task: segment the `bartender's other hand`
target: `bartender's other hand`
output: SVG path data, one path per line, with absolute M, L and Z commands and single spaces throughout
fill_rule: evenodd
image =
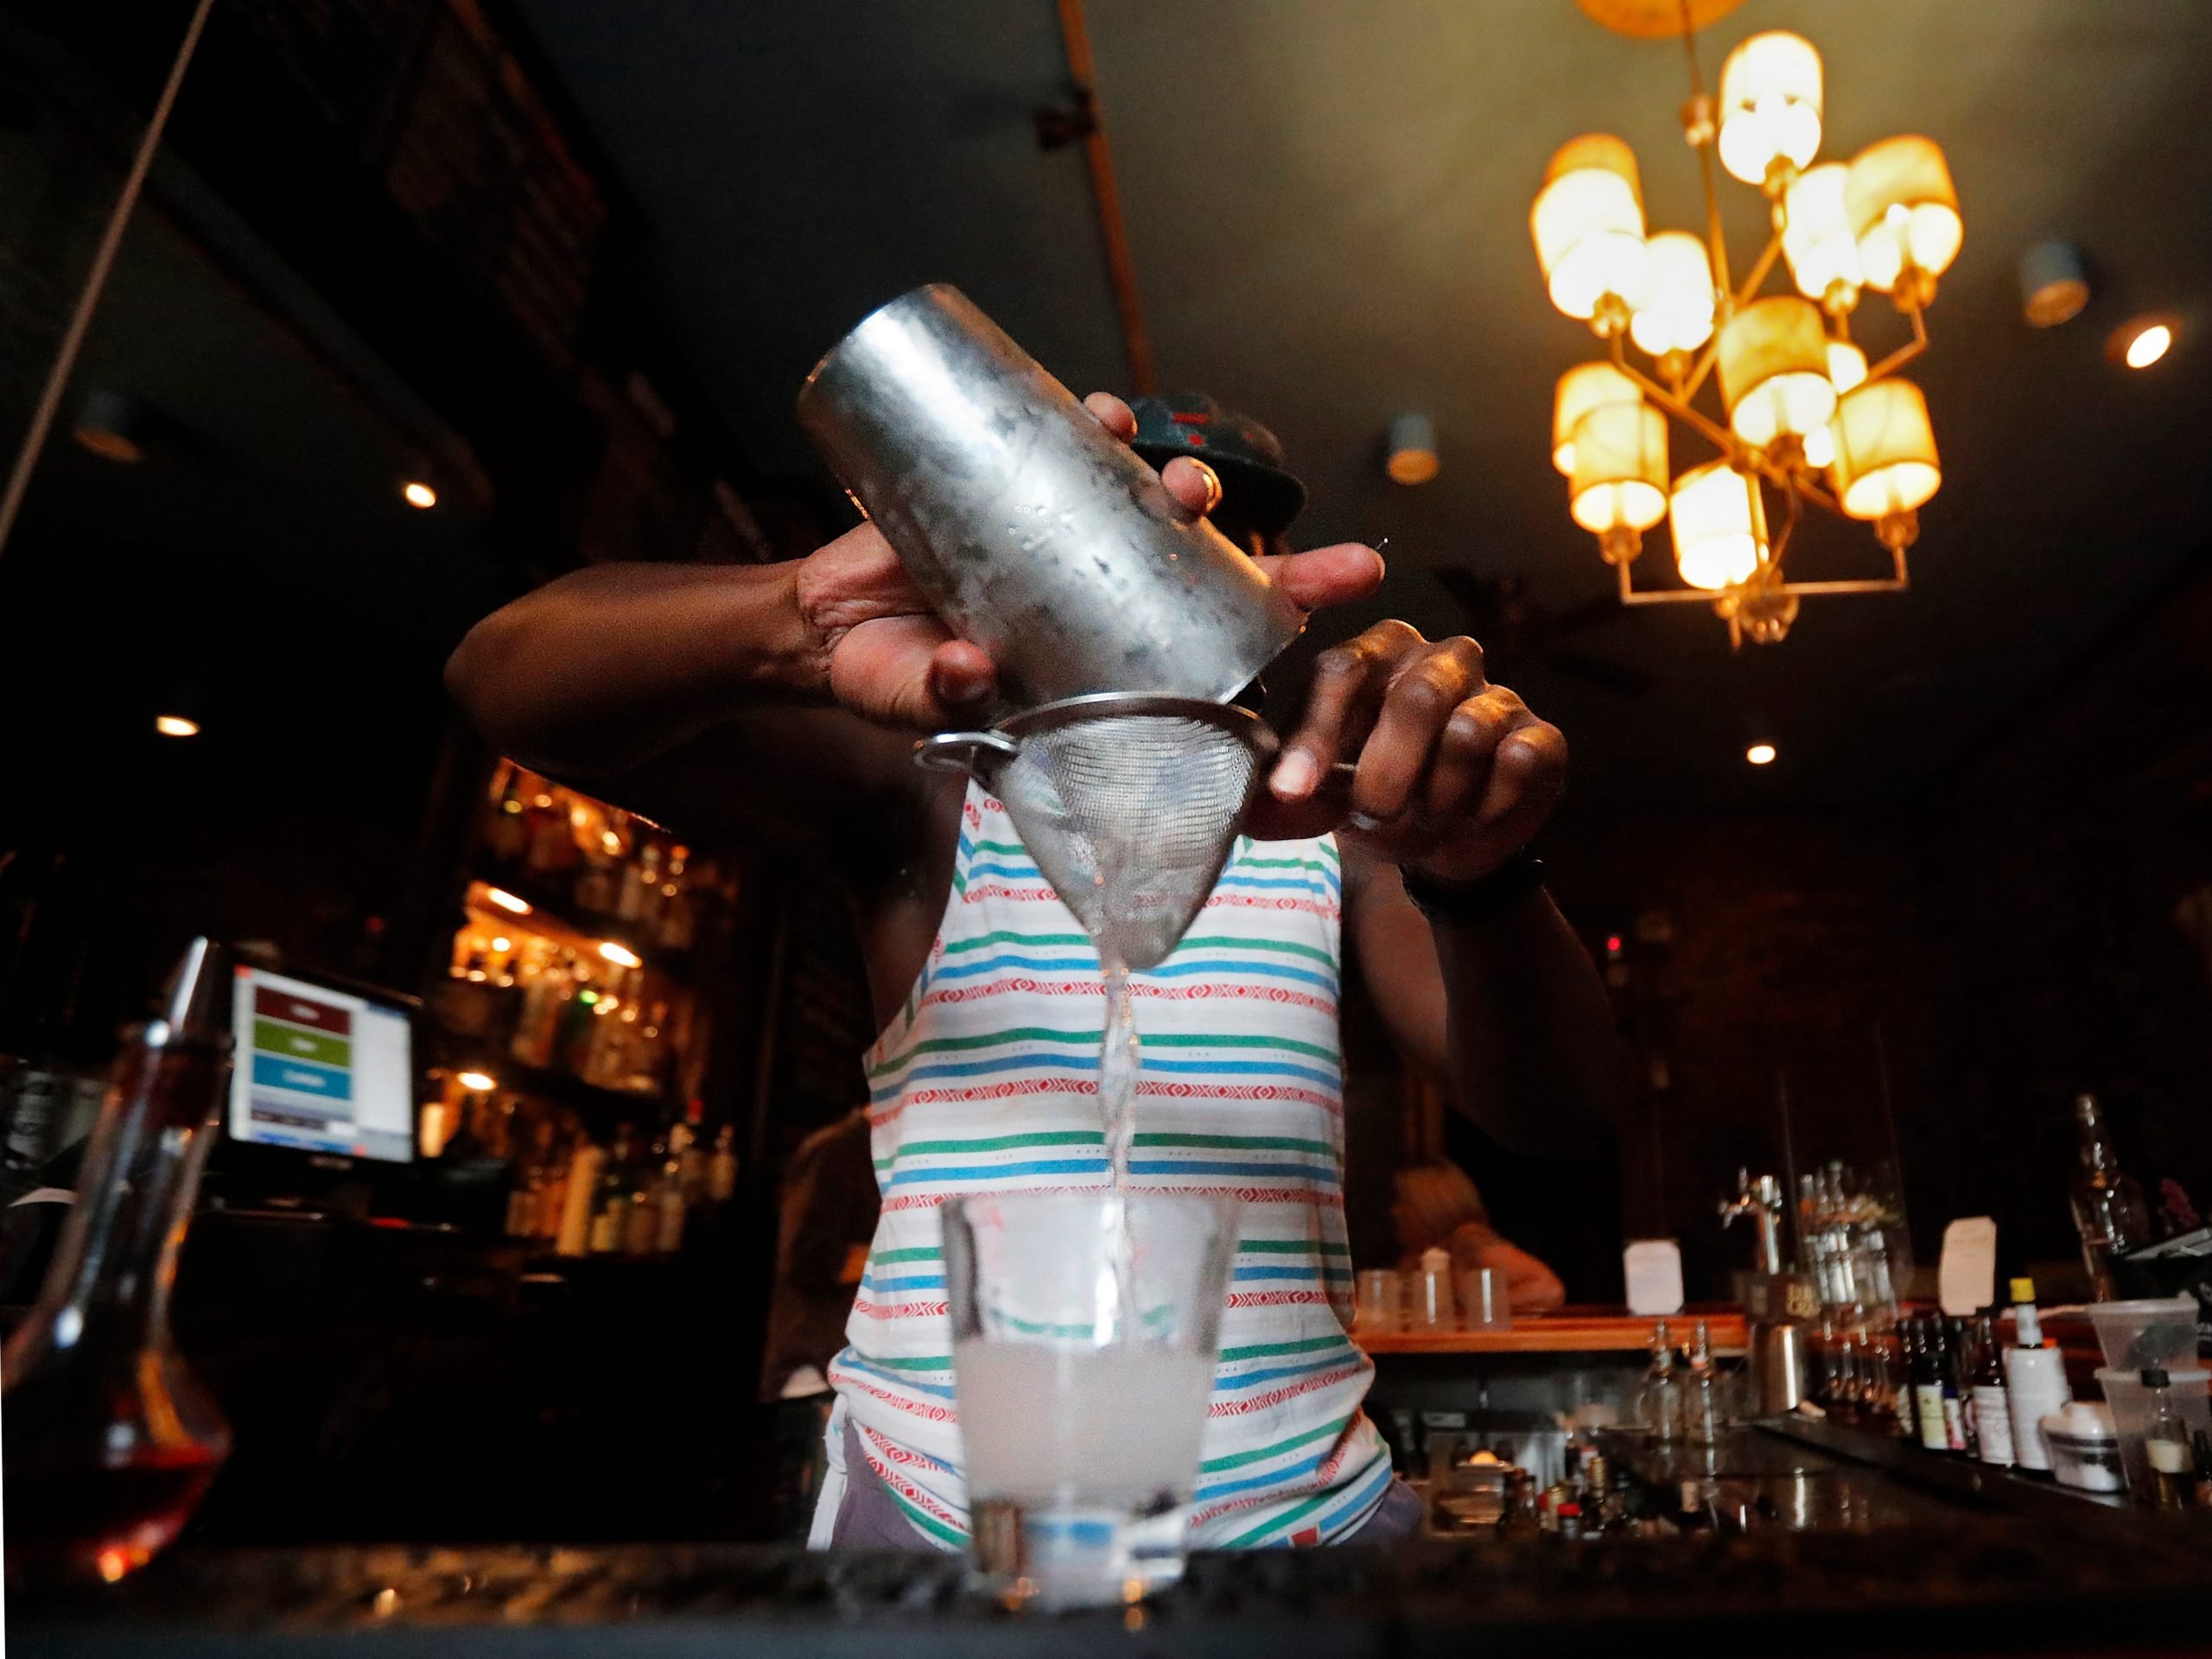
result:
M 1402 621 L 1384 621 L 1320 655 L 1302 722 L 1287 741 L 1270 775 L 1265 812 L 1255 816 L 1254 834 L 1304 836 L 1344 822 L 1374 852 L 1445 882 L 1475 880 L 1496 869 L 1535 836 L 1564 790 L 1568 750 L 1562 733 L 1532 713 L 1513 690 L 1487 682 L 1480 645 L 1463 636 L 1432 643 Z M 1357 763 L 1348 792 L 1331 770 L 1341 760 Z
M 878 529 L 864 523 L 797 563 L 795 582 L 798 613 L 832 696 L 852 711 L 882 723 L 939 730 L 975 721 L 997 690 L 995 667 L 982 647 L 955 638 L 938 620 Z M 1363 597 L 1379 585 L 1383 571 L 1380 556 L 1363 545 L 1345 544 L 1261 560 L 1263 569 L 1306 612 Z M 1219 480 L 1203 462 L 1179 456 L 1162 469 L 1162 481 L 1179 505 L 1194 518 L 1205 515 L 1219 501 Z M 1085 405 L 1114 435 L 1128 442 L 1135 435 L 1135 420 L 1127 404 L 1108 393 L 1093 393 Z

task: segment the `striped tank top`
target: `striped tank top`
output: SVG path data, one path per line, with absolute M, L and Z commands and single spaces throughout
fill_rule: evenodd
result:
M 1192 1517 L 1192 1544 L 1214 1548 L 1319 1543 L 1344 1535 L 1371 1515 L 1392 1479 L 1386 1447 L 1361 1410 L 1372 1366 L 1349 1338 L 1351 1274 L 1342 1211 L 1343 1107 L 1338 1036 L 1342 874 L 1333 839 L 1260 843 L 1242 838 L 1198 921 L 1166 962 L 1130 977 L 1143 1058 L 1129 1174 L 1138 1190 L 1237 1195 L 1243 1204 Z M 1022 847 L 1001 805 L 971 783 L 965 800 L 951 893 L 927 963 L 905 1004 L 868 1053 L 873 1150 L 883 1205 L 842 1350 L 830 1371 L 870 1465 L 919 1534 L 949 1549 L 964 1543 L 967 1516 L 938 1204 L 973 1191 L 1095 1189 L 1110 1179 L 1095 1090 L 1103 1020 L 1097 953 Z

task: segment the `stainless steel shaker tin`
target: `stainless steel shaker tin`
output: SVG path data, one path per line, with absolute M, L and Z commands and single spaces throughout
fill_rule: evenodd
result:
M 1078 401 L 956 289 L 938 283 L 912 291 L 870 315 L 817 365 L 797 399 L 800 424 L 842 481 L 856 497 L 949 627 L 989 651 L 1015 699 L 1028 705 L 1099 692 L 1154 693 L 1223 701 L 1248 683 L 1303 627 L 1304 615 L 1210 524 L 1188 519 L 1148 465 L 1105 430 Z

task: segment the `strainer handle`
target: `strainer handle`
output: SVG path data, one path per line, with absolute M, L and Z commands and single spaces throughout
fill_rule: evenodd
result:
M 964 773 L 987 782 L 976 768 L 977 751 L 989 751 L 1000 762 L 1012 759 L 1019 753 L 1019 744 L 1001 732 L 982 730 L 939 734 L 919 741 L 915 747 L 914 763 L 926 769 Z

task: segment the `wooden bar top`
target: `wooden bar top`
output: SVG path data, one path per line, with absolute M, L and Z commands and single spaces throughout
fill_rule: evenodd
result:
M 1516 1315 L 1510 1328 L 1501 1332 L 1353 1332 L 1355 1341 L 1370 1354 L 1549 1354 L 1642 1351 L 1649 1346 L 1654 1319 L 1610 1307 L 1567 1306 L 1548 1314 Z M 1678 1346 L 1688 1344 L 1697 1320 L 1705 1320 L 1716 1353 L 1738 1355 L 1747 1347 L 1746 1322 L 1738 1305 L 1691 1305 L 1667 1319 Z

